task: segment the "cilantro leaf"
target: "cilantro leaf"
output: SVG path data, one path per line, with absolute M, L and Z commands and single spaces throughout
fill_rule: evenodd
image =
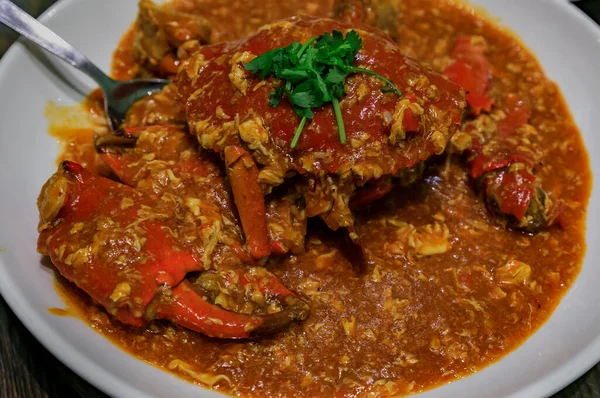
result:
M 318 74 L 315 74 L 313 82 L 320 97 L 322 103 L 323 102 L 328 102 L 332 100 L 332 96 L 331 93 L 321 75 L 317 73 Z
M 271 74 L 273 53 L 277 50 L 273 50 L 263 54 L 259 57 L 257 57 L 252 60 L 245 65 L 245 69 L 249 71 L 254 74 L 259 73 L 260 77 L 264 79 L 267 75 Z
M 274 91 L 270 93 L 270 99 L 269 103 L 271 107 L 276 108 L 281 102 L 285 93 L 285 87 L 283 86 L 277 86 Z
M 344 82 L 346 78 L 348 73 L 336 66 L 333 66 L 326 75 L 325 82 L 332 85 L 334 85 Z
M 307 70 L 299 68 L 295 68 L 293 69 L 287 69 L 283 70 L 278 73 L 278 78 L 290 81 L 293 83 L 300 82 L 304 80 L 309 78 L 309 74 Z
M 295 112 L 301 117 L 303 118 L 312 119 L 314 116 L 313 112 L 309 109 L 305 108 L 302 108 L 294 107 Z
M 362 47 L 362 39 L 356 31 L 352 30 L 346 34 L 346 41 L 350 47 L 350 51 L 348 55 L 350 55 L 353 57 L 350 59 L 346 59 L 347 64 L 354 64 L 354 58 L 356 54 Z
M 389 80 L 375 72 L 368 69 L 354 67 L 356 54 L 362 47 L 362 39 L 356 31 L 352 30 L 346 33 L 345 38 L 342 32 L 335 30 L 318 37 L 313 37 L 303 44 L 295 41 L 286 47 L 276 48 L 261 55 L 246 64 L 245 68 L 253 74 L 258 74 L 262 80 L 268 76 L 273 76 L 281 80 L 283 84 L 275 87 L 269 98 L 270 107 L 277 107 L 286 97 L 301 120 L 292 140 L 291 147 L 294 148 L 297 144 L 307 120 L 315 117 L 312 110 L 328 103 L 332 103 L 340 137 L 340 141 L 343 145 L 346 140 L 343 118 L 339 101 L 346 95 L 344 86 L 347 76 L 352 73 L 365 73 L 380 78 L 385 84 L 381 92 L 393 92 L 401 96 L 400 90 Z
M 315 89 L 313 80 L 306 80 L 295 88 L 292 92 L 287 93 L 287 96 L 292 104 L 296 107 L 303 108 L 312 108 L 320 106 L 322 102 L 318 96 L 318 94 Z
M 345 95 L 345 91 L 343 82 L 333 85 L 330 86 L 330 90 L 332 94 L 332 97 L 336 99 L 340 99 L 344 97 Z

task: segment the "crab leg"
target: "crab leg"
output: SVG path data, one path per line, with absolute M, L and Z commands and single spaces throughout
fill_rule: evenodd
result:
M 534 128 L 528 124 L 531 114 L 530 107 L 514 95 L 509 95 L 504 99 L 501 113 L 492 112 L 493 118 L 481 112 L 490 112 L 494 102 L 490 96 L 492 78 L 490 65 L 485 55 L 487 47 L 485 39 L 479 36 L 463 36 L 457 40 L 451 55 L 453 62 L 444 72 L 450 79 L 468 91 L 466 99 L 471 111 L 478 118 L 466 125 L 463 134 L 459 134 L 453 138 L 454 147 L 468 152 L 468 163 L 471 170 L 471 177 L 476 180 L 489 209 L 506 220 L 508 226 L 530 232 L 536 232 L 555 223 L 560 217 L 562 202 L 554 203 L 541 187 L 539 179 L 535 176 L 534 167 L 541 155 L 535 143 L 539 138 Z
M 268 256 L 270 252 L 266 212 L 264 198 L 262 190 L 258 183 L 258 169 L 252 158 L 248 152 L 239 146 L 227 146 L 224 151 L 224 155 L 227 171 L 234 197 L 235 202 L 246 238 L 246 242 L 249 248 L 251 255 L 256 259 Z
M 284 304 L 283 309 L 273 314 L 258 316 L 236 313 L 210 303 L 202 298 L 196 291 L 193 284 L 188 281 L 184 281 L 173 289 L 168 296 L 161 296 L 157 303 L 151 309 L 153 319 L 166 319 L 190 329 L 195 330 L 212 337 L 227 338 L 246 338 L 274 333 L 284 328 L 294 321 L 300 319 L 305 319 L 308 315 L 308 306 L 295 296 L 275 278 L 271 275 L 266 283 L 276 285 L 263 291 L 267 293 L 276 293 Z
M 490 66 L 485 54 L 487 50 L 487 45 L 484 38 L 479 36 L 462 36 L 456 40 L 451 56 L 454 62 L 444 70 L 444 74 L 452 81 L 460 86 L 467 91 L 466 98 L 468 104 L 475 115 L 479 115 L 483 111 L 490 112 L 493 102 L 489 96 L 489 91 L 491 88 L 491 78 L 492 78 Z
M 206 300 L 195 292 L 191 283 L 184 279 L 189 272 L 205 270 L 199 254 L 172 236 L 163 221 L 172 216 L 160 213 L 160 209 L 145 195 L 128 186 L 91 174 L 75 163 L 64 162 L 57 173 L 45 184 L 39 199 L 40 217 L 38 249 L 41 253 L 48 254 L 61 274 L 75 283 L 122 322 L 136 326 L 142 326 L 153 319 L 166 318 L 198 332 L 215 337 L 242 338 L 275 332 L 295 321 L 306 319 L 308 312 L 307 305 L 286 288 L 271 274 L 264 270 L 255 283 L 266 294 L 280 302 L 282 310 L 274 314 L 264 315 L 250 315 L 229 311 Z
M 283 194 L 273 193 L 267 198 L 267 215 L 270 245 L 271 252 L 276 255 L 282 255 L 290 251 L 293 253 L 298 253 L 304 251 L 304 239 L 306 234 L 307 224 L 305 207 L 301 195 L 292 188 Z
M 502 112 L 505 118 L 498 122 L 485 114 L 464 126 L 469 143 L 466 151 L 468 155 L 467 162 L 471 170 L 471 176 L 476 182 L 489 209 L 506 221 L 509 227 L 534 233 L 559 221 L 563 202 L 553 202 L 544 190 L 534 172 L 534 167 L 540 155 L 534 143 L 538 139 L 536 130 L 527 123 L 530 113 L 524 103 L 513 96 L 509 96 Z

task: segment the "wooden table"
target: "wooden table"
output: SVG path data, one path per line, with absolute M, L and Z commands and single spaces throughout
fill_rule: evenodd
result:
M 97 398 L 107 396 L 79 377 L 60 362 L 41 345 L 21 323 L 7 305 L 5 301 L 0 297 L 0 398 L 55 398 L 74 397 Z M 600 363 L 583 376 L 552 398 L 581 398 L 600 397 Z M 36 16 L 56 0 L 15 0 L 24 8 Z M 576 4 L 598 22 L 600 21 L 600 0 L 582 0 Z M 0 30 L 0 55 L 13 36 L 4 30 Z

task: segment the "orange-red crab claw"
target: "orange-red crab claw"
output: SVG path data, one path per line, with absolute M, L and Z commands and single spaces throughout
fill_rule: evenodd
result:
M 274 275 L 265 270 L 251 278 L 244 277 L 249 268 L 238 267 L 236 271 L 240 276 L 240 284 L 253 283 L 261 293 L 277 302 L 281 310 L 273 314 L 258 315 L 233 312 L 209 301 L 195 291 L 193 282 L 185 277 L 192 271 L 205 271 L 201 251 L 194 249 L 183 239 L 178 239 L 166 223 L 171 215 L 161 213 L 161 208 L 147 196 L 132 188 L 88 172 L 79 165 L 71 162 L 63 162 L 57 171 L 44 186 L 38 200 L 40 215 L 38 251 L 48 255 L 62 275 L 79 286 L 123 323 L 141 326 L 154 319 L 164 318 L 209 336 L 225 338 L 245 338 L 278 331 L 293 321 L 307 319 L 308 306 L 281 284 Z
M 251 254 L 256 260 L 271 254 L 268 232 L 267 219 L 264 198 L 262 190 L 258 182 L 258 169 L 254 161 L 248 152 L 239 146 L 227 146 L 224 151 L 224 157 L 228 175 L 233 193 L 236 206 L 238 210 L 248 246 Z
M 534 233 L 561 221 L 562 201 L 553 201 L 541 186 L 541 182 L 535 175 L 535 165 L 539 163 L 540 154 L 535 143 L 537 134 L 532 126 L 527 127 L 531 112 L 528 106 L 516 96 L 510 94 L 505 100 L 502 109 L 503 119 L 496 121 L 486 115 L 466 124 L 465 132 L 470 135 L 472 143 L 468 151 L 467 161 L 471 176 L 476 182 L 489 209 L 510 227 Z
M 303 250 L 306 227 L 306 218 L 297 193 L 293 190 L 282 194 L 270 195 L 267 204 L 257 180 L 258 170 L 253 160 L 245 150 L 237 146 L 231 146 L 224 152 L 229 178 L 246 238 L 249 254 L 236 242 L 231 242 L 231 248 L 236 250 L 239 258 L 245 263 L 249 264 L 270 254 L 283 255 L 289 251 L 298 252 Z M 152 155 L 153 160 L 172 162 L 171 170 L 178 174 L 185 172 L 200 175 L 209 175 L 216 165 L 211 161 L 207 162 L 202 160 L 210 153 L 204 152 L 200 155 L 181 158 L 182 153 L 190 149 L 196 150 L 197 142 L 194 137 L 181 130 L 180 126 L 165 125 L 150 127 L 131 127 L 123 128 L 95 138 L 95 145 L 102 158 L 121 181 L 135 188 L 146 175 L 144 155 Z M 140 135 L 147 135 L 141 148 L 136 149 Z
M 478 115 L 483 111 L 489 112 L 493 103 L 489 96 L 489 92 L 491 87 L 491 67 L 485 55 L 487 48 L 484 39 L 478 36 L 462 36 L 457 39 L 452 52 L 453 63 L 443 72 L 450 80 L 456 83 L 467 91 L 466 100 L 474 114 Z

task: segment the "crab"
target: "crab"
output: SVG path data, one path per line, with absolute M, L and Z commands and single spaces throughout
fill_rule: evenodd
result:
M 445 69 L 444 74 L 467 91 L 466 99 L 468 104 L 469 113 L 459 133 L 453 137 L 451 147 L 460 152 L 465 152 L 471 178 L 475 181 L 483 199 L 489 209 L 501 223 L 511 228 L 531 233 L 535 233 L 554 224 L 561 223 L 563 201 L 553 201 L 541 186 L 541 181 L 536 175 L 536 167 L 541 164 L 542 154 L 537 143 L 541 139 L 535 128 L 528 123 L 531 117 L 531 110 L 526 102 L 513 93 L 496 99 L 499 103 L 495 105 L 491 93 L 493 83 L 490 65 L 486 57 L 487 45 L 485 39 L 479 36 L 462 36 L 457 39 L 451 53 L 452 63 Z
M 254 35 L 239 41 L 206 45 L 211 41 L 206 31 L 197 30 L 186 43 L 171 46 L 180 67 L 176 79 L 180 102 L 184 105 L 190 130 L 204 148 L 219 152 L 228 168 L 247 241 L 255 258 L 301 250 L 303 234 L 299 233 L 283 242 L 280 238 L 282 227 L 267 213 L 280 199 L 273 189 L 287 194 L 283 202 L 288 210 L 287 225 L 304 224 L 306 217 L 320 216 L 331 229 L 347 228 L 356 244 L 361 241 L 354 231 L 352 209 L 363 207 L 384 196 L 396 185 L 417 179 L 427 159 L 444 152 L 450 136 L 453 150 L 466 153 L 465 159 L 484 203 L 497 220 L 507 227 L 533 233 L 561 222 L 562 201 L 550 199 L 535 172 L 540 156 L 533 141 L 517 139 L 535 136 L 529 125 L 527 104 L 513 110 L 512 102 L 523 102 L 517 98 L 497 99 L 492 96 L 493 81 L 484 37 L 464 36 L 457 38 L 450 55 L 451 62 L 441 74 L 466 92 L 465 102 L 458 88 L 440 82 L 439 76 L 400 55 L 389 38 L 395 36 L 398 12 L 391 2 L 371 0 L 338 0 L 333 8 L 337 20 L 297 17 L 267 25 Z M 351 121 L 349 145 L 339 144 L 331 106 L 321 108 L 295 150 L 288 145 L 299 120 L 287 102 L 272 110 L 265 99 L 278 83 L 275 79 L 260 79 L 243 70 L 247 63 L 268 50 L 336 29 L 346 31 L 356 26 L 366 45 L 356 58 L 357 64 L 390 77 L 403 90 L 403 97 L 380 93 L 380 81 L 357 73 L 346 82 L 347 97 L 342 101 L 343 118 Z M 140 21 L 149 20 L 141 10 L 152 2 L 145 0 L 140 5 Z M 493 128 L 487 117 L 505 118 Z M 154 17 L 154 31 L 166 30 Z M 487 134 L 482 134 L 476 127 L 487 123 Z M 237 164 L 241 159 L 246 166 L 243 171 Z
M 177 71 L 179 62 L 176 52 L 179 47 L 189 40 L 196 40 L 202 43 L 209 43 L 211 36 L 211 27 L 209 22 L 201 16 L 193 14 L 171 7 L 162 7 L 150 0 L 140 0 L 134 40 L 134 55 L 141 69 L 141 76 L 157 76 L 166 77 L 174 75 Z
M 96 143 L 104 159 L 121 182 L 91 174 L 76 163 L 64 162 L 44 186 L 38 200 L 40 215 L 38 249 L 40 253 L 48 255 L 61 274 L 86 292 L 122 323 L 141 327 L 156 319 L 164 319 L 212 337 L 227 338 L 246 338 L 274 333 L 308 317 L 309 309 L 305 302 L 289 290 L 269 271 L 255 263 L 243 247 L 243 241 L 227 185 L 217 164 L 210 155 L 198 152 L 195 140 L 179 127 L 165 125 L 150 127 L 131 127 L 97 138 Z
M 335 8 L 339 19 L 296 17 L 269 24 L 253 35 L 239 41 L 209 44 L 210 28 L 201 17 L 166 12 L 148 0 L 141 0 L 136 41 L 137 57 L 146 73 L 172 76 L 176 71 L 175 83 L 133 106 L 121 129 L 95 138 L 95 146 L 120 182 L 89 173 L 76 163 L 64 162 L 43 188 L 38 201 L 40 214 L 38 250 L 49 256 L 61 274 L 79 286 L 122 322 L 138 327 L 162 318 L 212 337 L 245 338 L 274 333 L 309 317 L 309 306 L 260 264 L 269 256 L 303 251 L 308 217 L 320 217 L 331 230 L 346 228 L 353 242 L 366 251 L 354 229 L 353 211 L 384 197 L 396 185 L 408 186 L 421 177 L 427 160 L 451 150 L 463 153 L 471 176 L 489 210 L 507 227 L 533 233 L 560 222 L 562 201 L 551 200 L 534 173 L 542 155 L 536 145 L 538 134 L 528 123 L 532 113 L 526 103 L 513 94 L 497 99 L 490 94 L 493 84 L 484 39 L 468 35 L 457 40 L 448 66 L 440 75 L 401 55 L 393 40 L 393 25 L 365 1 L 340 1 Z M 356 30 L 364 43 L 355 60 L 356 65 L 391 79 L 403 94 L 383 92 L 381 80 L 364 74 L 353 74 L 347 79 L 341 109 L 346 125 L 347 145 L 339 142 L 334 112 L 329 104 L 313 111 L 315 115 L 294 149 L 290 144 L 300 119 L 285 100 L 276 108 L 269 107 L 268 96 L 279 83 L 275 78 L 260 78 L 245 71 L 245 65 L 266 51 L 334 31 Z M 375 23 L 387 32 L 363 24 Z
M 391 178 L 412 169 L 432 156 L 442 154 L 449 140 L 458 129 L 466 103 L 463 89 L 438 74 L 401 55 L 395 43 L 382 31 L 369 26 L 332 19 L 302 16 L 279 21 L 265 26 L 254 35 L 238 41 L 210 45 L 186 46 L 189 56 L 183 57 L 175 81 L 181 104 L 185 104 L 186 118 L 190 130 L 204 149 L 219 153 L 225 165 L 250 253 L 256 260 L 275 253 L 286 252 L 287 247 L 280 245 L 270 229 L 266 203 L 277 188 L 298 193 L 296 213 L 304 213 L 306 217 L 320 217 L 330 229 L 346 228 L 354 242 L 361 243 L 354 229 L 354 217 L 350 207 L 354 195 L 360 195 L 360 206 L 389 192 Z M 275 78 L 261 78 L 244 70 L 247 63 L 265 52 L 297 41 L 303 43 L 312 37 L 336 30 L 344 33 L 353 29 L 361 36 L 363 46 L 356 56 L 355 65 L 386 76 L 400 89 L 402 95 L 382 91 L 382 81 L 369 75 L 357 73 L 350 76 L 345 85 L 346 97 L 339 103 L 346 126 L 347 144 L 341 144 L 333 108 L 330 104 L 314 110 L 314 119 L 308 122 L 296 148 L 290 146 L 300 119 L 295 113 L 290 103 L 284 100 L 276 109 L 269 106 L 269 95 L 279 83 Z M 364 2 L 351 2 L 344 7 L 337 7 L 345 21 L 353 21 L 369 12 L 360 9 Z

